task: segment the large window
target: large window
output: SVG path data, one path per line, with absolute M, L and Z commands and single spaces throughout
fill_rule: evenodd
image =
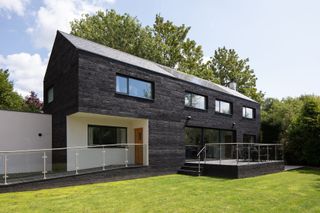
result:
M 244 118 L 253 119 L 255 117 L 254 113 L 254 109 L 247 107 L 243 107 L 242 110 L 243 108 L 242 113 L 243 111 L 243 116 Z
M 219 100 L 216 100 L 215 103 L 215 111 L 219 113 L 231 115 L 232 113 L 232 106 L 231 108 L 232 104 L 231 103 Z
M 125 94 L 131 96 L 143 98 L 148 99 L 153 99 L 153 86 L 151 82 L 144 81 L 124 76 L 118 75 L 116 77 L 116 92 L 118 93 Z
M 193 94 L 195 93 L 186 92 L 185 95 L 185 106 L 194 108 L 201 109 L 205 110 L 207 105 L 206 102 L 206 97 L 201 95 Z
M 97 145 L 116 144 L 120 144 L 127 143 L 127 128 L 121 127 L 100 126 L 93 125 L 89 125 L 88 128 L 88 145 Z
M 54 98 L 54 92 L 53 87 L 50 87 L 47 92 L 47 103 L 49 103 L 53 102 Z

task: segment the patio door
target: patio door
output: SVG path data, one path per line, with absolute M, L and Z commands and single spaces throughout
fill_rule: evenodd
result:
M 143 164 L 143 128 L 136 128 L 135 131 L 135 164 Z

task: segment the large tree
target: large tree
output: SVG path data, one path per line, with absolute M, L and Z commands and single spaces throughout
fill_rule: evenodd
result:
M 24 106 L 24 101 L 22 97 L 17 93 L 13 90 L 13 81 L 12 83 L 9 79 L 9 72 L 8 70 L 0 69 L 0 109 L 11 110 L 23 110 Z
M 237 82 L 237 90 L 245 95 L 250 97 L 259 102 L 262 103 L 264 94 L 260 91 L 257 90 L 256 86 L 256 82 L 257 78 L 254 73 L 254 71 L 248 64 L 249 58 L 241 59 L 237 53 L 234 49 L 228 49 L 225 47 L 219 48 L 215 51 L 214 55 L 209 62 L 209 65 L 215 77 L 215 81 L 220 84 L 224 86 L 228 86 L 232 82 Z
M 99 11 L 93 15 L 86 15 L 80 19 L 71 22 L 71 33 L 77 36 L 91 40 L 116 49 L 144 58 L 179 70 L 200 76 L 199 72 L 201 72 L 205 67 L 202 63 L 203 54 L 202 47 L 192 40 L 187 36 L 190 29 L 191 28 L 184 25 L 178 26 L 158 15 L 157 14 L 153 26 L 149 26 L 143 27 L 137 19 L 127 14 L 122 15 L 118 14 L 113 10 L 105 11 L 107 12 Z

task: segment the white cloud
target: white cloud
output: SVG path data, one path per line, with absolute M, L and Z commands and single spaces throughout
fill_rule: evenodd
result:
M 20 94 L 24 97 L 30 93 L 30 91 L 35 91 L 41 100 L 43 95 L 42 89 L 43 85 L 43 79 L 48 59 L 42 60 L 39 54 L 35 54 L 31 55 L 32 54 L 22 52 L 22 53 L 13 54 L 5 56 L 0 56 L 0 66 L 6 69 L 9 69 L 10 75 L 10 80 L 12 80 L 14 84 L 14 89 Z
M 26 8 L 26 6 L 29 2 L 29 0 L 0 0 L 0 10 L 3 10 L 9 12 L 13 12 L 20 16 L 23 16 L 25 12 Z M 7 16 L 10 17 L 12 16 Z
M 36 47 L 41 48 L 51 49 L 56 32 L 58 29 L 66 32 L 70 32 L 70 22 L 76 18 L 80 18 L 82 14 L 93 13 L 99 10 L 105 10 L 106 3 L 110 4 L 115 2 L 115 0 L 58 0 L 54 1 L 50 0 L 44 0 L 44 6 L 40 7 L 36 14 L 35 21 L 34 25 L 26 30 L 27 33 L 30 34 L 33 41 Z

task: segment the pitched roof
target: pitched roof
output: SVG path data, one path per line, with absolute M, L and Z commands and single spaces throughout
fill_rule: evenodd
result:
M 228 94 L 234 96 L 254 102 L 257 102 L 252 99 L 242 94 L 237 91 L 221 85 L 213 83 L 213 82 L 196 77 L 159 64 L 136 56 L 114 49 L 82 38 L 69 34 L 65 33 L 61 31 L 57 31 L 77 48 L 83 50 L 99 55 L 119 61 L 142 68 L 165 75 L 172 77 L 195 84 Z

